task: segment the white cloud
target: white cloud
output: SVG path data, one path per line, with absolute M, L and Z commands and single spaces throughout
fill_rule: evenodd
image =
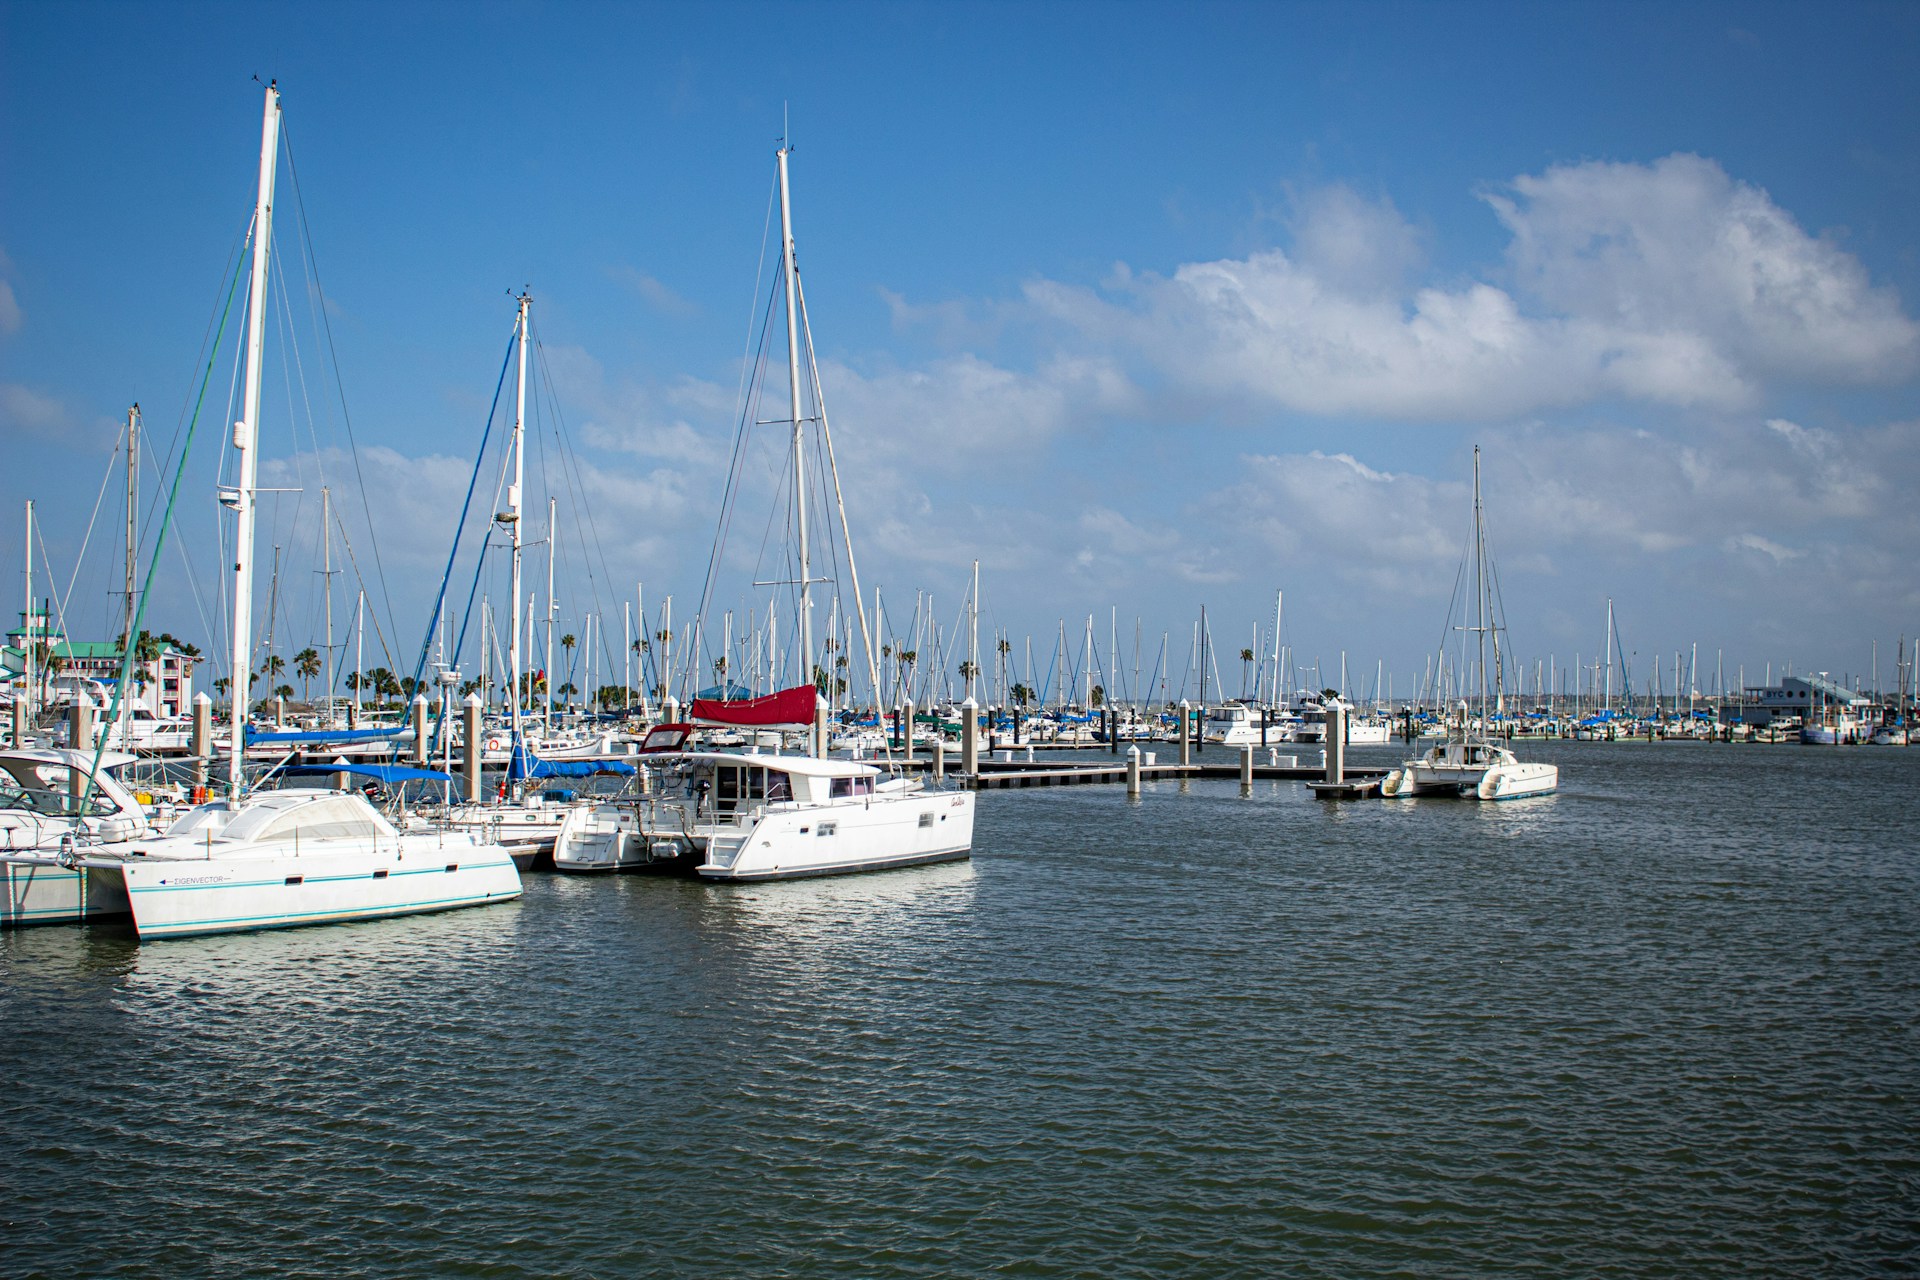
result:
M 1153 369 L 1176 391 L 1249 412 L 1277 406 L 1315 413 L 1414 420 L 1503 418 L 1617 397 L 1666 405 L 1736 408 L 1754 403 L 1762 387 L 1786 379 L 1872 384 L 1909 376 L 1920 362 L 1920 331 L 1889 290 L 1872 286 L 1859 262 L 1832 243 L 1809 235 L 1765 195 L 1697 156 L 1671 156 L 1652 165 L 1594 163 L 1550 169 L 1484 197 L 1512 237 L 1506 257 L 1514 291 L 1487 279 L 1398 288 L 1420 263 L 1420 237 L 1393 208 L 1338 187 L 1301 200 L 1291 248 L 1181 266 L 1168 277 L 1119 266 L 1100 290 L 1041 279 L 1026 286 L 1026 302 L 1074 344 Z
M 23 316 L 13 289 L 7 281 L 0 279 L 0 336 L 10 336 L 19 332 L 23 324 Z
M 0 431 L 44 435 L 62 434 L 71 424 L 71 419 L 64 405 L 56 399 L 18 383 L 0 383 Z
M 1762 190 L 1731 178 L 1715 161 L 1678 153 L 1647 165 L 1590 162 L 1513 179 L 1510 194 L 1490 194 L 1486 199 L 1513 236 L 1507 257 L 1520 286 L 1550 309 L 1628 338 L 1675 338 L 1699 343 L 1751 384 L 1792 376 L 1842 382 L 1883 382 L 1910 375 L 1920 357 L 1920 328 L 1904 315 L 1892 291 L 1873 287 L 1860 263 L 1830 240 L 1810 236 Z M 1621 389 L 1656 399 L 1671 399 L 1670 389 L 1628 378 Z

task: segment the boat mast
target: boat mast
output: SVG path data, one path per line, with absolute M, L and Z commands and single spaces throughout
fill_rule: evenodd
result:
M 1605 680 L 1602 709 L 1603 713 L 1611 710 L 1611 698 L 1614 624 L 1613 617 L 1613 600 L 1609 597 L 1607 601 L 1607 618 L 1605 644 Z
M 554 585 L 556 498 L 550 494 L 547 530 L 547 587 L 542 732 L 543 736 L 550 737 L 552 732 L 553 686 L 552 682 L 553 670 L 552 656 L 554 621 L 556 611 Z
M 331 702 L 335 670 L 334 637 L 331 586 L 332 572 L 330 554 L 330 489 L 323 485 L 323 568 L 322 573 L 325 586 L 324 602 L 326 664 L 326 695 L 328 706 L 326 725 L 331 726 L 333 709 Z
M 34 501 L 28 498 L 25 505 L 25 615 L 24 660 L 26 724 L 29 731 L 33 725 L 35 678 L 36 642 L 33 624 L 34 612 L 33 565 Z M 14 746 L 19 749 L 27 744 L 17 741 Z
M 134 627 L 136 615 L 136 585 L 138 486 L 138 427 L 140 419 L 140 407 L 135 403 L 127 413 L 126 505 L 125 622 L 124 627 L 125 645 L 135 645 Z M 121 700 L 127 715 L 131 715 L 130 702 L 123 696 Z
M 1277 709 L 1280 704 L 1282 677 L 1280 657 L 1280 639 L 1282 618 L 1283 590 L 1276 589 L 1275 624 L 1272 651 L 1273 671 L 1272 682 L 1268 691 L 1268 706 Z
M 234 598 L 230 680 L 231 688 L 228 797 L 237 803 L 242 790 L 246 724 L 250 690 L 252 571 L 262 359 L 268 260 L 280 114 L 279 96 L 275 82 L 265 88 L 261 148 L 250 286 L 242 419 L 234 424 L 233 445 L 238 453 L 237 484 L 230 494 L 236 517 L 233 593 Z
M 524 468 L 524 432 L 528 352 L 528 325 L 530 297 L 524 290 L 517 303 L 516 338 L 518 350 L 518 368 L 515 415 L 511 443 L 513 458 L 513 480 L 509 487 L 507 509 L 498 519 L 509 527 L 511 556 L 510 566 L 512 603 L 509 651 L 511 750 L 517 750 L 521 726 L 522 618 L 522 511 Z
M 784 139 L 777 153 L 783 242 L 782 251 L 786 290 L 787 335 L 794 479 L 794 502 L 799 574 L 800 677 L 808 684 L 813 684 L 810 567 L 806 511 L 807 505 L 803 449 L 803 423 L 800 377 L 800 349 L 798 319 L 798 274 L 791 220 L 788 163 L 790 149 Z

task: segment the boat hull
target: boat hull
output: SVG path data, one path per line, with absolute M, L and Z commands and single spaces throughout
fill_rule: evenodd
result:
M 767 811 L 742 834 L 717 833 L 707 840 L 707 860 L 695 869 L 700 878 L 724 882 L 800 878 L 873 871 L 970 857 L 975 795 L 970 792 L 921 792 L 863 802 Z
M 69 924 L 124 918 L 131 912 L 124 880 L 111 870 L 62 866 L 51 856 L 11 855 L 0 862 L 4 898 L 0 898 L 0 926 L 13 927 L 44 924 Z
M 436 849 L 382 849 L 207 860 L 127 858 L 106 865 L 120 868 L 136 929 L 143 940 L 376 919 L 507 901 L 523 892 L 514 862 L 500 846 L 449 842 Z

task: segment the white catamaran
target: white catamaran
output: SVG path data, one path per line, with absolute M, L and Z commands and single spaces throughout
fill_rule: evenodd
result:
M 777 729 L 806 733 L 810 747 L 805 754 L 683 750 L 691 725 L 657 727 L 642 750 L 649 774 L 641 795 L 604 804 L 570 817 L 555 843 L 554 866 L 561 871 L 680 869 L 708 879 L 742 881 L 839 874 L 969 857 L 976 798 L 970 790 L 928 790 L 920 780 L 891 774 L 875 764 L 827 758 L 826 706 L 811 682 L 766 697 L 742 702 L 696 699 L 691 712 L 696 721 L 757 731 Z M 829 434 L 795 257 L 788 180 L 788 146 L 777 150 L 788 361 L 800 672 L 816 672 L 811 609 L 812 568 L 808 541 L 805 424 L 816 417 L 843 537 L 847 528 Z M 844 547 L 873 689 L 882 687 L 849 536 Z M 804 351 L 814 413 L 803 405 L 801 376 Z
M 55 868 L 86 881 L 69 911 L 39 911 L 56 904 L 56 894 L 14 909 L 14 915 L 48 921 L 86 919 L 97 905 L 122 904 L 143 939 L 366 919 L 504 901 L 522 893 L 518 873 L 503 847 L 462 833 L 398 831 L 357 792 L 325 790 L 244 791 L 244 763 L 251 668 L 252 571 L 267 271 L 280 119 L 279 93 L 272 84 L 266 90 L 248 309 L 242 418 L 233 426 L 237 484 L 221 493 L 221 503 L 236 513 L 228 796 L 186 812 L 164 835 L 89 829 L 95 793 L 119 808 L 123 797 L 93 768 L 72 817 L 51 851 Z
M 1485 531 L 1480 482 L 1479 448 L 1475 446 L 1473 464 L 1473 532 L 1468 552 L 1473 562 L 1471 624 L 1464 629 L 1477 635 L 1480 712 L 1474 717 L 1463 699 L 1450 714 L 1445 738 L 1386 776 L 1381 787 L 1382 796 L 1454 795 L 1490 800 L 1505 800 L 1549 794 L 1557 790 L 1558 766 L 1518 760 L 1511 749 L 1492 736 L 1490 726 L 1504 711 L 1501 636 L 1505 629 L 1497 607 L 1499 593 L 1492 572 Z

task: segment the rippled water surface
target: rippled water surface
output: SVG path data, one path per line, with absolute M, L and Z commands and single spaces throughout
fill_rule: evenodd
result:
M 139 945 L 122 929 L 41 928 L 0 935 L 1 1270 L 10 1275 L 886 1276 L 1829 1275 L 1920 1271 L 1920 852 L 1911 834 L 1920 750 L 1550 743 L 1526 753 L 1562 763 L 1565 791 L 1540 801 L 1321 804 L 1295 783 L 1156 785 L 1131 806 L 1115 787 L 982 793 L 972 863 L 755 887 L 533 877 L 518 904 L 377 924 Z

